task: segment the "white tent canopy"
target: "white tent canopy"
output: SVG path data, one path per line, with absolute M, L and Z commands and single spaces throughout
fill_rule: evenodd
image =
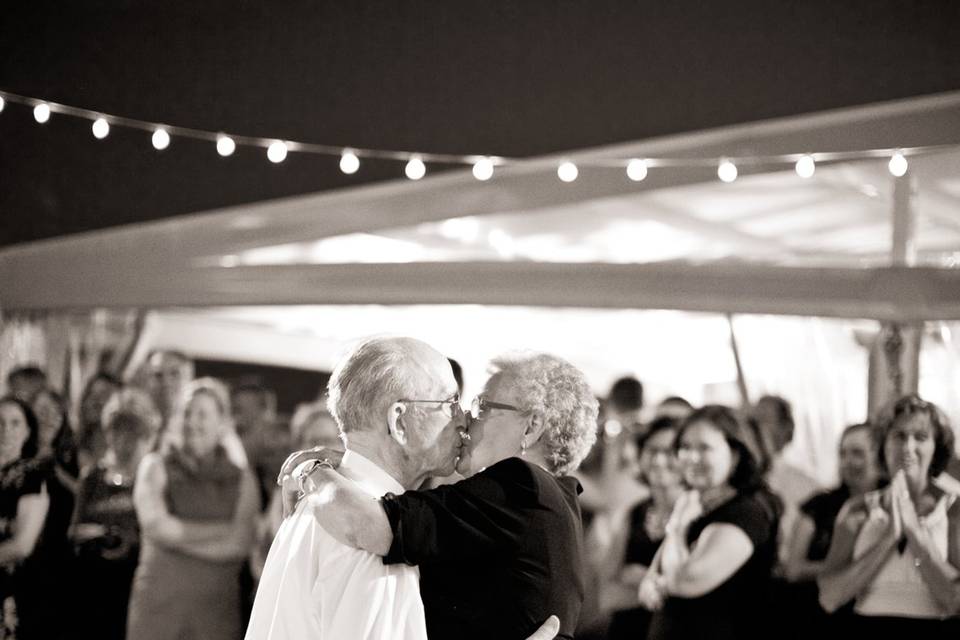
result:
M 914 186 L 916 267 L 889 266 L 894 183 L 883 158 L 823 166 L 807 181 L 761 158 L 778 154 L 955 144 L 960 136 L 960 92 L 942 95 L 585 150 L 525 161 L 501 169 L 490 182 L 477 182 L 468 171 L 445 173 L 416 182 L 399 181 L 267 202 L 15 246 L 0 252 L 0 307 L 4 310 L 283 304 L 476 304 L 675 309 L 875 318 L 901 320 L 960 318 L 960 243 L 960 149 L 953 147 L 910 159 L 910 180 Z M 741 158 L 741 177 L 734 185 L 718 182 L 713 165 L 655 168 L 644 182 L 628 181 L 621 167 L 589 166 L 598 159 L 665 156 L 696 160 L 724 155 Z M 567 185 L 556 179 L 556 165 L 562 158 L 582 164 L 580 179 Z

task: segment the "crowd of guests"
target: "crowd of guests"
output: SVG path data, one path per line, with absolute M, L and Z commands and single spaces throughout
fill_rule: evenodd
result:
M 766 396 L 743 411 L 713 404 L 697 408 L 672 397 L 656 408 L 652 421 L 621 422 L 641 414 L 642 386 L 637 380 L 621 380 L 612 388 L 600 429 L 601 439 L 584 469 L 592 512 L 587 537 L 595 588 L 592 615 L 582 616 L 579 638 L 689 638 L 834 637 L 886 630 L 919 632 L 924 637 L 959 637 L 960 620 L 960 483 L 947 472 L 957 467 L 953 432 L 939 408 L 913 394 L 895 401 L 871 424 L 854 424 L 843 430 L 839 443 L 839 487 L 824 488 L 782 456 L 794 430 L 791 406 L 782 397 Z
M 767 395 L 745 410 L 716 405 L 695 407 L 680 397 L 666 398 L 650 412 L 643 405 L 643 385 L 633 378 L 619 380 L 602 401 L 597 443 L 580 470 L 589 580 L 577 638 L 626 639 L 805 637 L 897 627 L 937 637 L 960 634 L 960 483 L 947 473 L 956 463 L 953 433 L 940 409 L 914 395 L 897 400 L 874 423 L 847 426 L 839 440 L 839 487 L 823 488 L 782 456 L 793 435 L 792 410 L 785 399 Z M 239 639 L 266 554 L 282 519 L 281 498 L 275 488 L 276 473 L 290 450 L 339 445 L 337 424 L 320 401 L 301 404 L 289 420 L 279 420 L 271 391 L 255 383 L 229 387 L 213 378 L 194 379 L 193 361 L 179 352 L 155 352 L 130 382 L 101 371 L 89 380 L 75 409 L 52 387 L 40 367 L 19 367 L 9 374 L 0 413 L 0 638 L 44 638 Z

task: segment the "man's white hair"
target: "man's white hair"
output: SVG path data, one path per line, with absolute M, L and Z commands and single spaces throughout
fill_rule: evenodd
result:
M 389 338 L 379 337 L 366 340 L 356 347 L 335 369 L 329 380 L 327 405 L 342 433 L 359 430 L 383 416 L 390 404 L 401 399 L 410 399 L 419 393 L 426 391 L 418 381 L 422 381 L 424 377 L 415 374 L 423 370 L 414 354 L 415 349 L 430 347 L 424 343 L 410 338 Z
M 498 357 L 491 362 L 491 373 L 502 375 L 516 392 L 520 408 L 525 412 L 539 415 L 545 424 L 541 439 L 547 450 L 547 460 L 554 475 L 565 475 L 576 469 L 595 443 L 598 411 L 598 403 L 583 373 L 567 361 L 552 355 L 537 353 L 516 353 Z

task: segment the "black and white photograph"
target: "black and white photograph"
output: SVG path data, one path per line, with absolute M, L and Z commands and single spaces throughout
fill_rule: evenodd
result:
M 960 639 L 960 3 L 951 0 L 844 2 L 760 0 L 284 1 L 34 0 L 2 3 L 0 25 L 0 640 L 800 640 L 886 637 Z

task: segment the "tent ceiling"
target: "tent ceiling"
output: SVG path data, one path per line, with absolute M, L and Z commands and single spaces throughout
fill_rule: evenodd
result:
M 464 303 L 673 308 L 910 319 L 960 317 L 960 270 L 953 270 L 960 256 L 960 152 L 956 148 L 910 159 L 916 185 L 918 269 L 865 269 L 889 263 L 892 180 L 880 159 L 822 167 L 806 182 L 780 166 L 743 162 L 740 180 L 730 186 L 718 182 L 711 166 L 655 170 L 642 184 L 628 181 L 620 168 L 589 167 L 595 158 L 661 156 L 701 158 L 960 143 L 960 92 L 575 152 L 565 156 L 585 166 L 577 183 L 561 184 L 554 174 L 559 156 L 536 158 L 503 170 L 489 183 L 476 182 L 468 172 L 453 172 L 416 182 L 396 182 L 236 207 L 164 221 L 32 243 L 0 251 L 0 305 L 7 309 L 75 307 L 330 303 Z

